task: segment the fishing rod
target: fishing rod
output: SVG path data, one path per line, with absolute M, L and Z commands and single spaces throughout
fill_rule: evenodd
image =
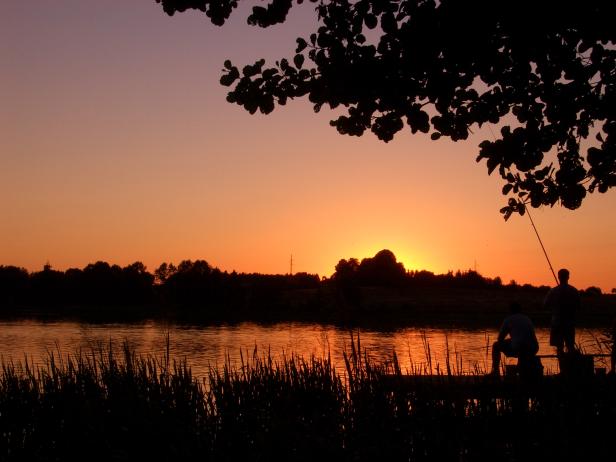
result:
M 552 274 L 557 285 L 559 284 L 559 282 L 552 265 L 548 255 L 541 238 L 536 227 L 526 203 L 522 203 L 524 210 L 529 218 L 530 221 L 542 249 Z
M 519 202 L 524 206 L 524 210 L 529 218 L 530 221 L 542 249 L 549 266 L 551 272 L 557 285 L 560 283 L 556 275 L 544 245 L 532 218 L 529 210 L 527 206 L 526 207 L 527 202 Z M 488 126 L 492 135 L 493 139 L 496 140 L 495 136 L 490 126 Z

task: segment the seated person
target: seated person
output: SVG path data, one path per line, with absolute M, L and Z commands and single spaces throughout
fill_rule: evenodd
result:
M 499 332 L 498 339 L 493 345 L 492 352 L 492 375 L 499 375 L 500 355 L 503 352 L 507 357 L 526 358 L 534 357 L 538 351 L 538 344 L 533 324 L 529 317 L 522 313 L 520 305 L 515 302 L 510 305 L 510 315 L 505 318 Z

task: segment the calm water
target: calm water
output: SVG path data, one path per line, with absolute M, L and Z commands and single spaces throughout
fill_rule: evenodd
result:
M 36 364 L 42 364 L 50 351 L 72 354 L 81 349 L 87 351 L 101 344 L 119 346 L 126 341 L 139 353 L 161 356 L 166 348 L 166 333 L 170 335 L 170 348 L 172 356 L 187 359 L 195 375 L 201 377 L 206 375 L 209 367 L 223 364 L 227 355 L 233 364 L 239 364 L 241 350 L 245 358 L 256 350 L 258 355 L 271 354 L 275 359 L 295 353 L 307 358 L 311 355 L 322 356 L 330 354 L 338 370 L 344 371 L 343 352 L 350 350 L 350 331 L 331 326 L 312 324 L 284 323 L 267 326 L 250 323 L 227 326 L 178 326 L 150 322 L 142 324 L 90 324 L 74 322 L 60 322 L 46 323 L 31 321 L 0 322 L 0 354 L 4 360 L 22 361 L 26 356 Z M 403 371 L 413 368 L 428 368 L 426 343 L 429 348 L 434 373 L 437 365 L 443 370 L 448 349 L 454 371 L 467 373 L 488 370 L 490 363 L 489 347 L 496 338 L 497 331 L 426 328 L 406 328 L 393 331 L 379 331 L 364 329 L 360 330 L 361 346 L 372 359 L 379 361 L 390 360 L 395 350 Z M 577 340 L 587 352 L 600 352 L 596 341 L 603 333 L 598 329 L 579 329 Z M 548 345 L 549 329 L 537 329 L 540 346 L 539 354 L 551 354 L 554 350 Z M 547 372 L 557 372 L 557 366 L 553 360 L 542 359 Z M 597 360 L 596 367 L 605 366 Z

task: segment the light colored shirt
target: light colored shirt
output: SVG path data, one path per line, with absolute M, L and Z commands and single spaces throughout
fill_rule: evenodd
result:
M 499 340 L 503 340 L 508 334 L 511 338 L 511 344 L 515 351 L 528 350 L 537 351 L 538 345 L 533 324 L 529 317 L 521 313 L 514 313 L 505 318 L 501 327 L 499 334 Z

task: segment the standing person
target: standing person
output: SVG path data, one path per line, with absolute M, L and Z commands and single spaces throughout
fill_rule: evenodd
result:
M 558 356 L 563 354 L 565 345 L 568 353 L 576 351 L 575 346 L 575 316 L 580 307 L 580 297 L 577 289 L 568 284 L 570 274 L 568 270 L 563 268 L 558 271 L 559 285 L 551 289 L 546 296 L 544 303 L 545 308 L 549 309 L 552 313 L 550 339 L 550 345 L 556 347 Z
M 521 308 L 518 303 L 514 302 L 510 305 L 510 315 L 505 318 L 499 332 L 497 341 L 493 344 L 492 351 L 492 375 L 499 375 L 500 356 L 502 352 L 508 357 L 513 357 L 527 359 L 533 358 L 538 353 L 538 344 L 533 324 L 529 317 L 521 312 Z

